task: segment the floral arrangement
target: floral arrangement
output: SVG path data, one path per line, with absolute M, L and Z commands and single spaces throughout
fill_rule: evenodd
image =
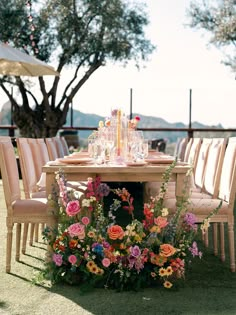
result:
M 195 238 L 198 230 L 194 214 L 186 211 L 187 198 L 184 198 L 174 214 L 170 215 L 168 209 L 163 207 L 163 203 L 171 173 L 176 162 L 174 162 L 167 169 L 163 176 L 163 182 L 158 196 L 151 198 L 149 203 L 145 203 L 143 207 L 143 220 L 135 219 L 134 199 L 126 188 L 111 189 L 106 183 L 102 183 L 99 178 L 88 178 L 86 191 L 82 194 L 72 189 L 68 190 L 66 186 L 66 176 L 61 170 L 56 175 L 57 186 L 59 190 L 55 190 L 50 199 L 58 210 L 60 223 L 54 235 L 47 228 L 44 233 L 45 238 L 52 248 L 52 256 L 50 261 L 46 262 L 44 273 L 44 278 L 48 279 L 53 283 L 64 281 L 71 283 L 78 283 L 83 287 L 101 287 L 122 290 L 138 289 L 144 287 L 156 285 L 162 285 L 169 290 L 179 279 L 184 279 L 189 262 L 195 257 L 202 258 L 202 253 L 198 248 Z M 122 211 L 128 211 L 131 221 L 123 226 L 115 221 L 118 209 Z M 115 197 L 107 210 L 104 204 L 104 201 L 111 193 Z M 201 227 L 203 231 L 207 228 L 209 221 L 207 217 L 205 222 Z
M 99 121 L 98 128 L 99 129 L 106 127 L 110 127 L 112 123 L 112 121 L 117 115 L 118 109 L 113 109 L 111 113 L 111 117 L 107 117 L 106 116 L 105 121 Z M 136 116 L 131 119 L 128 120 L 128 128 L 131 129 L 136 129 L 138 124 L 140 120 L 140 117 L 136 115 Z

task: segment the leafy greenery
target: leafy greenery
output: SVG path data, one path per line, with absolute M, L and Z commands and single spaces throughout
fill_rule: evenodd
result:
M 191 20 L 189 26 L 193 28 L 204 29 L 210 36 L 209 43 L 214 45 L 219 48 L 224 48 L 225 59 L 224 61 L 225 65 L 230 66 L 235 73 L 236 67 L 236 57 L 235 53 L 236 37 L 236 2 L 233 0 L 221 0 L 205 1 L 201 0 L 200 2 L 192 1 L 188 11 L 188 14 Z
M 145 38 L 144 27 L 149 24 L 143 3 L 136 3 L 123 0 L 78 0 L 74 1 L 54 0 L 35 1 L 15 0 L 2 0 L 0 11 L 0 36 L 2 41 L 7 41 L 17 47 L 23 47 L 27 52 L 35 54 L 43 61 L 57 63 L 57 69 L 63 78 L 63 69 L 73 69 L 73 75 L 67 78 L 67 84 L 59 85 L 61 78 L 56 76 L 51 83 L 42 77 L 38 77 L 38 89 L 41 93 L 41 98 L 37 98 L 31 90 L 32 82 L 18 77 L 2 77 L 0 85 L 11 101 L 13 106 L 13 120 L 20 130 L 21 136 L 39 137 L 55 136 L 58 130 L 65 124 L 69 106 L 75 95 L 95 71 L 109 62 L 120 62 L 125 64 L 132 59 L 138 67 L 152 52 L 154 47 L 149 40 Z M 21 101 L 11 94 L 9 85 L 15 87 L 14 95 L 21 96 Z

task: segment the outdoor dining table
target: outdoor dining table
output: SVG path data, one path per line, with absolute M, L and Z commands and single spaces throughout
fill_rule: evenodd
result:
M 94 178 L 97 176 L 99 176 L 102 182 L 163 182 L 163 175 L 169 165 L 167 164 L 148 164 L 148 163 L 142 166 L 132 166 L 113 164 L 115 165 L 108 165 L 104 164 L 100 165 L 94 164 L 55 164 L 47 165 L 43 166 L 43 170 L 46 174 L 46 190 L 47 196 L 52 193 L 52 188 L 55 183 L 55 174 L 60 168 L 65 173 L 68 181 L 86 181 L 90 177 Z M 175 193 L 177 200 L 183 196 L 183 188 L 185 183 L 186 175 L 190 168 L 190 165 L 183 163 L 177 163 L 172 171 L 170 180 L 176 183 Z

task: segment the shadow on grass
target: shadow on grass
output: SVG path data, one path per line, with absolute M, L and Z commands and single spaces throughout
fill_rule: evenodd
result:
M 39 261 L 44 262 L 44 259 L 30 254 L 26 253 L 23 255 L 34 259 L 35 259 Z
M 72 286 L 64 284 L 56 285 L 52 286 L 49 291 L 62 296 L 72 301 L 84 309 L 96 315 L 117 315 L 123 313 L 127 315 L 132 314 L 148 314 L 153 315 L 158 314 L 180 314 L 200 314 L 198 315 L 215 314 L 236 314 L 236 274 L 231 272 L 227 263 L 223 264 L 219 259 L 212 254 L 210 250 L 206 250 L 201 262 L 197 257 L 188 268 L 185 281 L 178 282 L 170 291 L 160 286 L 155 288 L 147 288 L 137 292 L 130 291 L 128 292 L 118 292 L 107 289 L 98 289 L 82 294 L 80 290 L 80 286 Z
M 7 303 L 3 301 L 0 300 L 0 308 L 4 309 L 7 308 Z
M 34 244 L 34 245 L 31 246 L 37 249 L 40 249 L 45 251 L 48 250 L 44 247 L 37 245 Z M 40 244 L 39 242 L 38 244 Z M 41 244 L 43 244 L 42 242 Z
M 23 265 L 27 266 L 34 269 L 35 270 L 39 271 L 40 273 L 42 270 L 42 268 L 35 266 L 34 266 L 31 264 L 29 264 L 25 262 L 20 260 L 19 263 Z

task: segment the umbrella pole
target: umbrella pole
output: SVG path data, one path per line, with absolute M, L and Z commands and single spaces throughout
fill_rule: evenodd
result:
M 15 135 L 13 125 L 13 105 L 11 100 L 11 127 L 9 131 L 9 135 L 10 137 L 14 137 Z M 11 96 L 13 99 L 13 87 L 11 87 Z

